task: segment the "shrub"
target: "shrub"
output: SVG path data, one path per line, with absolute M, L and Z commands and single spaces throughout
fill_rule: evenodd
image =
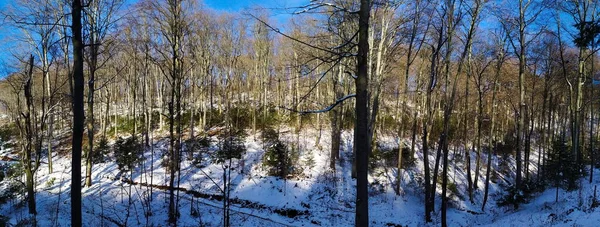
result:
M 221 113 L 216 109 L 208 109 L 210 110 L 206 110 L 206 126 L 210 128 L 211 127 L 220 125 L 224 123 L 224 117 L 222 113 Z
M 463 199 L 463 196 L 459 191 L 457 186 L 454 182 L 448 181 L 447 189 L 450 191 L 450 197 L 453 196 L 455 196 L 460 199 Z
M 246 136 L 243 130 L 237 130 L 231 129 L 226 132 L 220 135 L 219 136 L 219 140 L 218 149 L 214 156 L 214 161 L 218 163 L 223 163 L 227 160 L 234 159 L 241 159 L 242 155 L 245 153 L 246 149 L 244 142 Z
M 593 139 L 593 150 L 591 149 L 590 148 L 589 144 L 586 144 L 586 149 L 582 151 L 586 151 L 587 155 L 585 155 L 590 165 L 596 168 L 600 168 L 600 140 L 596 139 Z
M 14 124 L 11 124 L 7 125 L 0 127 L 0 143 L 10 141 L 14 135 L 18 135 L 18 132 L 16 127 Z
M 393 167 L 397 166 L 397 162 L 398 148 L 395 148 L 395 149 L 382 146 L 381 144 L 377 143 L 374 149 L 369 154 L 369 169 L 373 169 L 382 166 L 380 163 L 383 162 L 383 166 L 389 167 Z M 394 157 L 396 157 L 395 159 L 394 161 Z
M 15 144 L 10 143 L 11 140 L 14 135 L 18 135 L 18 131 L 15 125 L 14 124 L 11 124 L 0 127 L 0 150 L 3 146 L 3 148 L 11 148 L 15 146 Z
M 315 167 L 316 163 L 313 153 L 312 152 L 308 154 L 307 155 L 304 160 L 304 165 L 309 169 L 313 169 Z
M 385 192 L 385 185 L 384 185 L 378 180 L 374 180 L 373 182 L 369 183 L 369 196 L 373 196 L 381 194 Z
M 279 135 L 274 129 L 270 128 L 265 128 L 262 133 L 263 142 L 265 149 L 265 153 L 263 159 L 263 165 L 267 170 L 269 175 L 284 178 L 289 175 L 298 172 L 296 167 L 293 165 L 299 160 L 298 153 L 294 150 L 290 150 L 286 144 L 279 139 Z
M 230 124 L 235 126 L 239 129 L 244 129 L 249 127 L 252 123 L 252 114 L 251 114 L 254 110 L 247 107 L 246 108 L 244 104 L 240 104 L 240 106 L 233 107 L 227 110 L 221 111 L 221 112 L 217 109 L 207 110 L 206 115 L 207 115 L 206 124 L 207 127 L 212 127 L 221 125 L 221 126 L 225 124 L 228 119 Z M 199 112 L 200 115 L 204 114 L 203 112 Z M 257 113 L 261 113 L 258 110 Z
M 19 178 L 24 175 L 24 171 L 22 163 L 20 161 L 18 162 L 13 162 L 13 163 L 6 166 L 6 176 L 4 177 L 11 179 L 15 178 Z
M 96 145 L 96 147 L 92 155 L 92 162 L 95 163 L 103 163 L 105 162 L 109 152 L 110 152 L 110 147 L 106 138 L 101 138 L 99 142 Z
M 407 120 L 406 114 L 405 116 L 404 113 L 400 119 L 394 114 L 381 114 L 381 120 L 377 120 L 379 121 L 377 123 L 385 127 L 384 131 L 385 130 L 394 133 L 398 133 L 400 132 L 399 128 L 404 129 L 410 129 L 410 127 L 406 127 L 407 126 L 408 126 L 406 119 Z M 406 126 L 401 128 L 404 124 L 406 124 Z M 405 123 L 401 125 L 401 122 Z
M 532 197 L 534 193 L 543 191 L 545 187 L 543 184 L 538 181 L 530 180 L 525 180 L 521 182 L 521 188 L 519 189 L 514 185 L 509 187 L 505 190 L 506 194 L 502 197 L 497 200 L 497 204 L 500 206 L 507 206 L 511 205 L 518 209 L 520 204 L 528 203 Z
M 137 141 L 136 137 L 129 137 L 125 139 L 119 138 L 116 142 L 114 148 L 114 153 L 115 157 L 118 167 L 121 171 L 128 171 L 133 170 L 134 166 L 140 162 L 142 158 L 142 154 L 143 148 L 141 144 Z
M 263 129 L 261 133 L 261 138 L 265 147 L 269 147 L 269 146 L 273 145 L 279 141 L 279 133 L 272 128 L 271 127 L 267 127 Z
M 495 150 L 498 155 L 507 156 L 511 154 L 515 151 L 517 146 L 517 142 L 515 134 L 515 130 L 511 128 L 505 135 L 504 133 L 503 139 L 501 143 L 496 143 L 496 147 Z
M 376 163 L 383 162 L 383 166 L 390 168 L 394 168 L 397 167 L 398 161 L 398 157 L 399 147 L 386 147 L 378 143 L 370 154 L 370 168 L 374 168 L 380 166 Z M 413 157 L 410 157 L 410 148 L 406 147 L 402 149 L 402 168 L 405 169 L 409 167 L 414 166 L 415 161 Z
M 521 204 L 528 202 L 528 197 L 527 197 L 519 190 L 514 186 L 511 186 L 505 190 L 506 194 L 502 197 L 497 200 L 497 205 L 500 206 L 507 206 L 511 205 L 515 207 L 516 209 Z
M 252 117 L 250 108 L 243 106 L 230 108 L 228 112 L 229 119 L 231 124 L 235 126 L 235 128 L 241 129 L 245 129 L 250 127 L 252 123 Z
M 560 187 L 564 188 L 568 190 L 573 190 L 577 188 L 576 180 L 584 176 L 580 171 L 580 166 L 575 162 L 571 147 L 563 141 L 557 140 L 553 142 L 552 149 L 550 149 L 548 155 L 548 159 L 544 168 L 547 182 L 552 184 L 556 187 Z
M 133 118 L 125 116 L 117 116 L 116 124 L 117 125 L 112 127 L 108 130 L 108 134 L 114 133 L 117 128 L 119 133 L 130 133 L 134 132 L 134 129 L 137 129 L 137 132 L 141 132 L 144 128 L 144 119 L 143 115 L 136 118 Z M 158 118 L 154 119 L 152 120 L 154 121 L 158 121 Z M 114 120 L 114 116 L 109 119 Z
M 205 136 L 202 137 L 189 139 L 184 142 L 185 146 L 185 151 L 187 152 L 188 156 L 188 160 L 192 160 L 195 165 L 199 164 L 203 162 L 203 155 L 207 153 L 210 146 L 210 138 Z
M 273 176 L 277 176 L 283 178 L 285 178 L 289 172 L 287 167 L 289 166 L 290 161 L 288 157 L 288 149 L 286 145 L 280 141 L 277 141 L 276 143 L 269 146 L 266 151 L 264 157 L 263 164 L 267 167 L 269 175 Z
M 10 181 L 4 184 L 7 186 L 0 190 L 0 205 L 6 203 L 12 199 L 16 199 L 18 195 L 23 194 L 25 187 L 23 184 L 17 183 L 17 181 Z
M 268 108 L 266 111 L 266 114 L 264 114 L 264 107 L 257 111 L 257 125 L 255 125 L 259 128 L 269 128 L 278 124 L 279 124 L 281 116 L 279 116 L 276 110 L 272 108 Z
M 432 127 L 431 125 L 431 130 L 429 134 L 430 135 L 429 140 L 433 142 L 439 140 L 444 131 L 444 119 L 443 115 L 438 117 L 434 117 Z M 449 127 L 448 131 L 447 140 L 450 142 L 455 142 L 456 137 L 460 137 L 459 134 L 460 134 L 458 130 L 458 119 L 456 118 L 451 118 L 449 122 Z
M 160 117 L 161 113 L 158 111 L 153 111 L 150 113 L 151 117 L 150 126 L 150 130 L 154 130 L 158 129 L 160 122 Z
M 56 178 L 52 177 L 46 182 L 46 187 L 50 187 L 54 185 Z

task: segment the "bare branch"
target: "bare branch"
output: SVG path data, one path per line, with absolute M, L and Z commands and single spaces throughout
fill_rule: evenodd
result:
M 322 109 L 318 110 L 298 111 L 300 110 L 295 109 L 291 109 L 282 106 L 278 107 L 289 111 L 298 113 L 302 115 L 309 114 L 313 114 L 322 113 L 330 111 L 338 105 L 351 98 L 357 97 L 356 96 L 356 94 L 350 94 L 339 99 L 334 103 Z

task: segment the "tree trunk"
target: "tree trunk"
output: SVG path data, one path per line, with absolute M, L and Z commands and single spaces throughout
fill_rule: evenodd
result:
M 430 75 L 426 89 L 425 104 L 425 113 L 423 125 L 422 146 L 423 147 L 425 188 L 425 222 L 432 222 L 431 215 L 434 209 L 434 202 L 435 186 L 432 184 L 429 157 L 428 127 L 432 124 L 434 116 L 433 110 L 432 97 L 433 92 L 436 85 L 438 70 L 438 64 L 440 52 L 443 44 L 443 36 L 440 31 L 438 35 L 437 46 L 432 48 L 430 71 Z
M 465 95 L 464 100 L 465 98 L 464 107 L 464 116 L 463 139 L 464 145 L 466 166 L 466 170 L 467 174 L 466 174 L 468 185 L 468 193 L 470 202 L 473 203 L 473 182 L 471 170 L 471 153 L 468 144 L 468 137 L 467 139 L 468 133 L 468 119 L 469 107 L 468 103 L 469 99 L 469 78 L 468 78 L 470 73 L 467 73 L 467 77 L 465 83 L 466 83 L 465 88 Z
M 170 175 L 169 180 L 169 224 L 175 225 L 177 218 L 175 205 L 174 188 L 174 183 L 176 168 L 175 163 L 176 157 L 175 159 L 176 154 L 175 141 L 176 140 L 174 128 L 175 124 L 174 102 L 175 100 L 175 82 L 171 82 L 171 88 L 170 101 L 168 105 L 169 115 L 169 171 Z
M 339 153 L 341 142 L 341 134 L 342 124 L 340 116 L 344 107 L 337 107 L 332 109 L 331 116 L 331 140 L 330 165 L 331 169 L 335 170 L 336 161 L 339 157 Z M 334 102 L 337 102 L 343 96 L 343 92 L 340 83 L 343 73 L 343 69 L 341 65 L 339 67 L 339 72 L 333 78 Z
M 72 0 L 72 26 L 73 62 L 73 93 L 72 97 L 73 101 L 73 125 L 72 148 L 72 160 L 71 164 L 72 168 L 71 191 L 71 226 L 77 227 L 82 225 L 81 198 L 81 159 L 82 141 L 84 126 L 84 86 L 83 63 L 83 51 L 81 19 L 82 8 L 81 1 L 77 0 Z
M 86 153 L 86 166 L 85 187 L 92 187 L 91 173 L 92 167 L 92 162 L 94 139 L 94 93 L 95 87 L 94 82 L 95 70 L 92 65 L 90 66 L 88 86 L 88 95 L 87 99 L 88 110 L 87 108 L 88 116 L 87 122 L 88 150 Z M 92 53 L 90 57 L 94 59 L 94 53 Z M 89 63 L 91 65 L 94 63 Z
M 31 54 L 29 62 L 29 70 L 27 73 L 27 79 L 24 85 L 24 93 L 26 101 L 25 113 L 19 113 L 19 117 L 24 119 L 24 125 L 20 125 L 21 120 L 17 119 L 21 137 L 22 151 L 23 152 L 22 161 L 26 177 L 26 184 L 28 207 L 29 214 L 37 215 L 35 197 L 34 178 L 35 168 L 32 164 L 33 160 L 32 154 L 34 147 L 36 135 L 34 136 L 36 124 L 34 116 L 36 113 L 34 109 L 32 90 L 33 70 L 34 58 Z
M 487 164 L 485 185 L 484 194 L 482 205 L 482 210 L 485 210 L 485 206 L 487 202 L 488 198 L 489 188 L 490 175 L 492 168 L 492 157 L 493 151 L 495 147 L 494 140 L 494 136 L 496 113 L 496 96 L 498 80 L 500 76 L 502 66 L 504 58 L 504 42 L 501 42 L 499 54 L 496 65 L 495 72 L 495 78 L 493 84 L 492 92 L 491 109 L 490 117 L 491 117 L 490 123 L 490 127 L 488 139 L 488 145 L 489 147 L 487 157 Z
M 356 156 L 357 184 L 355 222 L 355 226 L 360 227 L 364 227 L 369 226 L 368 191 L 368 168 L 370 147 L 370 143 L 368 133 L 369 130 L 368 125 L 369 116 L 368 115 L 368 53 L 369 49 L 368 36 L 371 0 L 361 0 L 360 4 L 359 19 L 359 32 L 357 70 L 357 77 L 355 81 L 356 91 L 356 123 L 354 136 Z
M 591 163 L 590 166 L 589 183 L 591 184 L 593 181 L 593 175 L 596 164 L 595 162 L 594 145 L 595 139 L 593 135 L 594 127 L 595 126 L 594 119 L 594 107 L 593 103 L 591 104 L 589 110 L 590 108 L 589 135 L 589 154 Z M 593 79 L 589 89 L 590 96 L 589 94 L 589 96 L 592 100 L 595 96 L 594 95 L 594 81 Z M 591 71 L 592 75 L 595 75 L 594 65 L 595 59 L 595 54 L 592 54 L 591 57 Z M 592 51 L 595 51 L 595 43 L 596 42 L 592 41 Z
M 477 131 L 476 152 L 476 164 L 475 169 L 474 188 L 478 190 L 479 175 L 480 175 L 481 151 L 482 147 L 481 146 L 482 128 L 483 118 L 483 91 L 479 91 L 478 106 L 478 110 L 477 127 Z

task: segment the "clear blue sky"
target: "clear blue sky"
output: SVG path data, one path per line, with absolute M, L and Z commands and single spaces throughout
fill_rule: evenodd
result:
M 310 0 L 201 0 L 204 4 L 206 6 L 213 9 L 231 12 L 238 12 L 246 9 L 259 8 L 263 8 L 268 9 L 271 14 L 271 18 L 281 24 L 286 22 L 291 16 L 290 12 L 293 12 L 288 8 L 302 6 L 308 4 Z
M 10 55 L 10 54 L 6 47 L 8 46 L 5 39 L 7 31 L 6 32 L 4 28 L 1 24 L 1 20 L 0 22 L 0 67 L 1 69 L 3 63 Z M 0 10 L 3 10 L 9 0 L 0 0 Z M 6 76 L 4 70 L 0 69 L 0 78 Z
M 230 11 L 235 11 L 246 8 L 250 7 L 259 6 L 267 8 L 283 8 L 288 7 L 301 6 L 302 4 L 306 4 L 310 0 L 203 0 L 204 4 L 214 9 Z

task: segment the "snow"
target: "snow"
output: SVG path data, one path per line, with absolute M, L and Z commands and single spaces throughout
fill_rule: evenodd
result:
M 315 163 L 312 168 L 305 167 L 299 175 L 285 180 L 268 176 L 261 164 L 264 151 L 259 135 L 248 135 L 245 142 L 247 151 L 244 155 L 244 173 L 240 173 L 242 163 L 237 161 L 232 162 L 231 181 L 231 198 L 238 200 L 231 203 L 231 223 L 235 226 L 352 226 L 354 222 L 355 190 L 356 184 L 351 175 L 352 132 L 342 134 L 343 145 L 341 159 L 334 172 L 329 169 L 330 133 L 325 130 L 305 129 L 298 138 L 291 129 L 282 129 L 282 139 L 291 145 L 297 141 L 300 148 L 300 163 L 312 157 Z M 452 197 L 448 211 L 448 222 L 450 226 L 536 226 L 555 225 L 578 226 L 597 226 L 600 221 L 600 213 L 597 208 L 591 208 L 591 198 L 600 182 L 597 177 L 590 185 L 586 179 L 581 182 L 582 190 L 570 191 L 559 190 L 559 201 L 555 202 L 556 188 L 549 188 L 515 210 L 511 207 L 497 207 L 496 200 L 502 196 L 503 189 L 514 176 L 498 173 L 498 179 L 490 184 L 490 198 L 484 212 L 481 208 L 485 179 L 485 151 L 481 156 L 482 164 L 473 203 L 468 200 L 465 163 L 458 161 L 460 152 L 450 151 L 449 181 L 457 186 L 461 197 Z M 150 198 L 150 187 L 127 182 L 150 183 L 150 169 L 154 169 L 152 185 L 168 185 L 168 174 L 161 165 L 168 145 L 166 138 L 155 141 L 154 156 L 148 148 L 144 154 L 145 162 L 133 171 L 133 175 L 118 170 L 116 163 L 109 162 L 93 165 L 93 186 L 82 190 L 85 226 L 115 226 L 123 224 L 129 226 L 164 226 L 167 219 L 169 192 L 154 187 Z M 372 226 L 440 226 L 440 184 L 437 185 L 436 205 L 432 223 L 424 223 L 423 170 L 423 155 L 418 144 L 415 166 L 403 170 L 402 191 L 400 197 L 393 191 L 397 168 L 378 168 L 370 172 L 369 181 L 371 181 L 369 207 Z M 200 168 L 194 165 L 191 160 L 183 159 L 181 166 L 181 179 L 179 187 L 188 190 L 180 192 L 178 226 L 223 226 L 223 201 L 208 195 L 222 196 L 224 167 L 220 164 L 208 164 Z M 70 154 L 54 157 L 54 173 L 49 173 L 44 162 L 36 174 L 36 199 L 38 210 L 37 222 L 39 226 L 70 226 Z M 8 217 L 12 226 L 29 217 L 26 203 L 21 202 L 26 196 L 22 194 L 16 198 L 0 206 L 0 215 Z M 379 135 L 380 142 L 385 146 L 394 147 L 400 142 L 391 135 Z M 531 171 L 536 172 L 537 151 L 531 154 Z M 498 169 L 502 158 L 493 156 L 493 169 Z M 508 168 L 514 168 L 514 159 L 507 158 Z M 17 157 L 2 149 L 0 156 Z M 431 167 L 435 161 L 435 151 L 430 153 Z M 475 168 L 475 153 L 471 152 L 472 168 Z M 285 214 L 285 210 L 301 212 L 297 215 Z M 0 193 L 6 186 L 7 180 L 0 183 Z M 203 197 L 193 197 L 195 192 L 205 193 Z M 209 150 L 213 152 L 217 148 L 213 144 Z M 596 170 L 594 176 L 600 176 L 600 171 Z M 319 136 L 320 144 L 315 144 Z

